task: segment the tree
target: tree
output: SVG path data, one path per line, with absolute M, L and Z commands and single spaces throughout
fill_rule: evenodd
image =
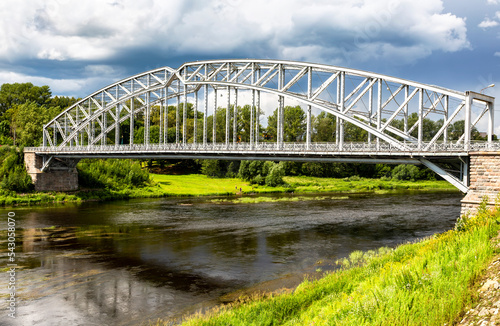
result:
M 12 84 L 3 84 L 0 88 L 0 116 L 4 115 L 6 111 L 17 105 L 21 105 L 30 102 L 34 103 L 39 106 L 49 104 L 52 95 L 49 86 L 35 86 L 31 83 L 16 83 Z
M 305 140 L 306 126 L 306 115 L 300 106 L 290 107 L 292 106 L 286 106 L 284 109 L 283 134 L 283 140 L 287 142 L 291 142 L 296 141 Z M 277 119 L 278 109 L 276 109 L 271 116 L 268 117 L 268 122 L 267 133 L 272 139 L 276 140 L 277 136 Z
M 23 104 L 17 105 L 13 108 L 13 114 L 11 126 L 13 136 L 16 144 L 23 146 L 38 146 L 42 143 L 43 135 L 43 125 L 47 123 L 62 111 L 60 107 L 48 107 L 44 105 L 41 106 L 34 102 L 28 102 Z
M 333 142 L 335 139 L 335 131 L 336 127 L 335 118 L 332 114 L 322 111 L 320 114 L 312 119 L 312 123 L 314 132 L 311 138 L 313 142 Z
M 280 162 L 280 164 L 273 163 L 273 165 L 265 179 L 265 183 L 267 186 L 274 187 L 284 184 L 284 182 L 283 178 L 285 175 L 285 171 L 283 166 Z

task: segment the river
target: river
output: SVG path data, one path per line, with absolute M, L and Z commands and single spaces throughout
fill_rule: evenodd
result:
M 386 246 L 391 247 L 453 228 L 460 211 L 461 193 L 400 193 L 383 195 L 338 195 L 316 194 L 304 201 L 286 201 L 244 204 L 217 201 L 212 198 L 175 198 L 89 203 L 51 207 L 25 207 L 2 209 L 1 242 L 1 267 L 7 266 L 7 213 L 16 213 L 16 294 L 17 298 L 16 319 L 8 318 L 6 299 L 0 303 L 0 325 L 138 325 L 161 318 L 175 320 L 186 314 L 210 308 L 237 297 L 244 290 L 273 290 L 297 285 L 307 274 L 316 275 L 335 268 L 335 260 L 348 256 L 353 250 L 368 250 Z M 4 268 L 0 276 L 2 298 L 7 298 L 8 273 Z M 278 195 L 290 199 L 294 195 Z

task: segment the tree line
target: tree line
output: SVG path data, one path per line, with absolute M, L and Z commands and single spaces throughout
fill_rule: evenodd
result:
M 26 146 L 39 146 L 42 142 L 42 126 L 79 100 L 73 97 L 53 96 L 49 86 L 36 86 L 30 83 L 1 84 L 0 91 L 0 144 L 3 148 L 0 152 L 0 188 L 25 192 L 33 188 L 25 171 L 21 149 Z M 417 179 L 435 177 L 428 170 L 415 167 L 398 168 L 400 171 L 393 175 L 393 167 L 382 165 L 375 165 L 305 162 L 263 162 L 199 160 L 181 163 L 190 166 L 192 170 L 214 177 L 237 177 L 259 184 L 278 185 L 284 175 L 304 175 L 322 177 L 347 177 L 355 175 L 362 177 L 395 177 Z M 238 142 L 249 142 L 251 135 L 251 113 L 259 131 L 259 142 L 272 142 L 277 140 L 277 108 L 267 118 L 267 124 L 263 126 L 261 117 L 249 104 L 237 107 L 236 126 L 236 133 Z M 285 106 L 284 111 L 284 142 L 302 142 L 306 140 L 306 112 L 299 106 Z M 323 112 L 311 117 L 311 141 L 316 142 L 334 142 L 337 119 L 331 114 Z M 207 116 L 207 140 L 212 143 L 214 119 L 216 142 L 225 142 L 226 115 L 227 109 L 219 106 L 214 114 Z M 187 142 L 193 142 L 195 136 L 194 129 L 196 120 L 196 141 L 202 142 L 204 114 L 200 111 L 196 112 L 192 104 L 188 102 L 186 109 Z M 176 141 L 176 125 L 183 126 L 184 104 L 180 102 L 179 107 L 170 104 L 167 109 L 167 141 L 171 143 Z M 345 141 L 359 142 L 368 141 L 368 132 L 347 122 L 344 125 Z M 159 105 L 151 108 L 150 135 L 150 143 L 160 143 L 160 112 Z M 423 122 L 424 140 L 430 140 L 443 124 L 442 120 L 435 121 L 425 118 Z M 139 113 L 134 122 L 134 143 L 143 143 L 145 127 L 144 114 Z M 89 180 L 89 175 L 97 177 L 100 171 L 104 171 L 105 167 L 91 168 L 89 164 L 81 164 L 91 172 L 81 174 L 87 179 L 81 181 L 87 184 L 102 184 L 102 180 Z M 464 131 L 464 120 L 454 123 L 449 129 L 449 140 L 456 140 Z M 121 143 L 126 144 L 130 141 L 130 123 L 127 119 L 120 127 Z M 233 135 L 234 107 L 229 107 L 230 135 Z M 407 119 L 410 126 L 417 121 L 418 117 L 415 113 Z M 479 133 L 474 127 L 471 135 L 473 139 L 482 139 Z M 391 123 L 396 127 L 402 129 L 403 120 L 395 120 Z M 184 136 L 180 127 L 179 134 L 180 140 Z M 107 143 L 114 143 L 114 138 L 110 137 Z M 113 162 L 113 167 L 119 168 L 119 164 Z M 177 111 L 181 112 L 177 121 Z M 159 162 L 163 166 L 169 162 Z

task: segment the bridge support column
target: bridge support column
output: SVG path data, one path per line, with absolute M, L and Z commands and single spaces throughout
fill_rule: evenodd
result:
M 43 157 L 38 155 L 34 152 L 25 151 L 24 154 L 25 165 L 28 173 L 32 179 L 36 191 L 74 191 L 78 189 L 78 175 L 76 165 L 79 160 L 77 159 L 69 159 L 65 160 L 55 159 L 53 164 L 46 172 L 42 172 L 41 170 L 44 164 Z
M 469 190 L 466 195 L 462 200 L 461 215 L 468 212 L 475 213 L 484 196 L 488 196 L 488 206 L 493 206 L 497 197 L 500 192 L 500 152 L 470 152 L 470 185 Z

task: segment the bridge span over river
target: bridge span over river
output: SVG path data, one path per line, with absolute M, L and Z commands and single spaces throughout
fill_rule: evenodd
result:
M 485 194 L 493 201 L 500 188 L 500 143 L 494 140 L 494 97 L 471 91 L 462 92 L 370 72 L 320 64 L 275 60 L 236 59 L 188 62 L 177 68 L 163 67 L 132 76 L 103 88 L 77 102 L 43 127 L 43 146 L 25 149 L 26 165 L 37 190 L 75 190 L 78 186 L 76 164 L 82 158 L 224 159 L 233 160 L 279 160 L 403 164 L 423 164 L 468 195 L 463 200 L 464 208 L 473 208 Z M 334 142 L 315 142 L 313 117 L 323 111 L 335 118 Z M 292 123 L 285 114 L 285 106 L 298 106 L 304 108 L 306 133 L 287 140 L 286 131 Z M 273 138 L 263 133 L 267 118 L 276 109 Z M 351 142 L 346 132 L 347 128 L 362 131 L 364 141 Z M 473 141 L 473 133 L 479 129 L 486 130 L 484 141 Z M 434 121 L 440 127 L 429 132 L 426 128 L 427 121 Z

